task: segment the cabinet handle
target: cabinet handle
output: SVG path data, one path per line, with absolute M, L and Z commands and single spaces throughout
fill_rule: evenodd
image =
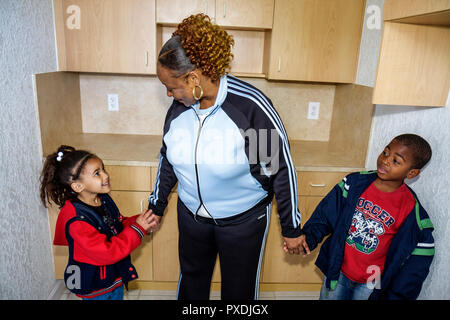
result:
M 281 57 L 279 57 L 278 64 L 278 72 L 282 71 L 281 70 Z
M 149 58 L 148 51 L 146 51 L 145 54 L 145 64 L 148 68 Z
M 205 14 L 209 15 L 208 14 L 208 0 L 205 0 Z
M 316 184 L 310 183 L 310 186 L 313 187 L 324 187 L 327 185 L 325 184 Z
M 224 7 L 223 14 L 223 18 L 226 18 L 226 12 L 227 10 L 226 1 L 224 1 Z
M 143 212 L 143 203 L 145 199 L 142 199 L 140 202 L 140 212 Z

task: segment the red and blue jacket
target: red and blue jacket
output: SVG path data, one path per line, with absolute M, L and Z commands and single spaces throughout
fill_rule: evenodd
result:
M 93 209 L 79 202 L 68 200 L 59 213 L 56 225 L 54 243 L 56 245 L 68 245 L 69 249 L 68 263 L 64 275 L 64 280 L 67 288 L 78 296 L 84 298 L 92 298 L 107 293 L 124 284 L 126 286 L 129 281 L 137 279 L 138 277 L 135 267 L 131 264 L 130 253 L 140 245 L 142 239 L 145 235 L 145 230 L 135 222 L 138 215 L 126 218 L 121 215 L 110 195 L 105 194 L 100 196 L 103 205 L 112 220 L 109 227 Z
M 434 228 L 427 213 L 420 203 L 414 191 L 408 187 L 416 202 L 414 207 L 405 220 L 390 244 L 379 286 L 376 286 L 370 297 L 371 300 L 386 299 L 417 299 L 421 290 L 422 285 L 428 274 L 431 263 L 435 253 L 434 242 L 432 234 Z M 351 225 L 354 211 L 358 200 L 361 195 L 377 177 L 376 171 L 353 173 L 347 176 L 329 192 L 327 196 L 320 202 L 310 218 L 305 224 L 302 230 L 305 235 L 308 246 L 312 251 L 326 236 L 330 235 L 322 245 L 316 264 L 327 278 L 326 285 L 329 290 L 336 288 L 344 256 L 345 242 L 348 231 Z

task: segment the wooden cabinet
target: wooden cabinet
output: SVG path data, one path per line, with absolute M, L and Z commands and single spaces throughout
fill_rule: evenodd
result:
M 408 1 L 400 0 L 398 1 L 386 1 L 384 17 L 385 21 L 378 65 L 377 76 L 373 96 L 373 104 L 379 104 L 434 107 L 447 105 L 450 94 L 450 0 L 434 0 Z
M 436 24 L 436 22 L 440 22 L 450 24 L 449 14 L 450 12 L 450 0 L 385 0 L 383 14 L 383 19 L 388 21 L 390 20 L 394 20 L 411 23 L 416 23 L 427 16 L 426 20 L 429 21 L 425 24 Z M 446 20 L 442 20 L 443 17 L 446 17 Z
M 105 170 L 109 173 L 112 192 L 111 190 L 110 194 L 120 211 L 122 215 L 126 217 L 140 214 L 143 210 L 147 208 L 148 202 L 147 200 L 151 189 L 151 168 L 142 166 L 105 166 Z M 153 281 L 153 242 L 152 235 L 148 235 L 143 238 L 140 246 L 131 253 L 132 264 L 136 267 L 140 281 Z
M 169 202 L 159 230 L 144 238 L 142 244 L 131 254 L 132 262 L 135 266 L 139 275 L 138 286 L 140 282 L 152 284 L 161 283 L 168 283 L 177 284 L 179 277 L 177 207 L 178 195 L 175 188 L 169 197 Z M 299 255 L 289 255 L 284 252 L 276 202 L 274 201 L 262 265 L 261 284 L 306 284 L 321 284 L 323 276 L 314 264 L 320 248 L 313 251 L 311 255 L 305 258 Z M 139 213 L 147 207 L 147 201 L 150 191 L 153 187 L 157 171 L 157 167 L 115 166 L 110 165 L 105 167 L 110 175 L 112 189 L 111 195 L 123 216 L 131 216 Z M 345 176 L 344 172 L 303 172 L 298 172 L 299 184 L 299 208 L 302 215 L 302 225 L 307 221 L 318 204 L 331 188 Z M 67 247 L 55 246 L 54 251 L 55 274 L 57 279 L 62 279 L 67 262 L 68 252 Z M 55 206 L 49 206 L 50 224 L 53 238 L 56 219 L 59 209 Z M 220 282 L 220 265 L 219 258 L 217 258 L 212 282 Z
M 68 262 L 69 250 L 67 246 L 57 246 L 53 245 L 53 256 L 55 275 L 55 279 L 64 279 L 64 272 Z M 51 238 L 52 244 L 54 238 L 57 219 L 60 209 L 58 206 L 52 203 L 48 205 L 49 222 L 51 234 Z
M 216 0 L 216 18 L 215 22 L 219 25 L 227 27 L 251 28 L 264 29 L 272 29 L 273 19 L 274 0 Z
M 248 0 L 244 1 L 230 0 L 209 0 L 188 2 L 177 0 L 157 0 L 156 12 L 158 25 L 157 32 L 157 48 L 158 53 L 162 46 L 171 36 L 175 30 L 175 26 L 191 14 L 195 14 L 200 12 L 207 13 L 212 18 L 213 22 L 227 29 L 227 31 L 234 39 L 235 43 L 231 50 L 234 55 L 230 70 L 233 74 L 238 76 L 263 77 L 266 36 L 267 30 L 272 29 L 274 0 Z
M 178 197 L 176 193 L 172 193 L 169 198 L 169 202 L 165 213 L 161 221 L 161 226 L 159 230 L 153 233 L 154 275 L 154 281 L 179 281 L 179 275 L 178 242 L 177 206 Z
M 112 190 L 142 191 L 149 191 L 153 189 L 151 174 L 151 167 L 135 166 L 105 166 L 105 169 L 108 173 L 110 177 L 110 182 Z
M 155 10 L 155 0 L 54 0 L 54 10 L 58 55 L 58 69 L 62 71 L 97 72 L 143 74 L 156 74 L 156 33 Z
M 318 255 L 320 249 L 320 245 L 305 258 L 301 255 L 289 255 L 283 251 L 283 239 L 281 233 L 281 228 L 278 217 L 276 203 L 274 203 L 272 212 L 270 225 L 264 257 L 264 264 L 262 280 L 263 283 L 287 283 L 318 284 L 322 282 L 323 276 L 321 272 L 315 265 L 315 261 Z M 317 206 L 323 198 L 347 173 L 341 172 L 298 172 L 299 184 L 298 183 L 299 197 L 299 207 L 302 217 L 302 226 L 308 220 Z
M 215 19 L 216 4 L 216 0 L 194 0 L 190 1 L 182 0 L 156 0 L 156 22 L 160 24 L 178 24 L 185 18 L 193 14 L 204 13 L 208 15 L 211 19 Z
M 318 254 L 318 250 L 313 251 L 309 256 L 304 258 L 302 255 L 291 255 L 283 251 L 283 239 L 281 233 L 281 229 L 278 216 L 276 203 L 274 203 L 271 218 L 264 257 L 264 264 L 263 273 L 261 281 L 264 283 L 321 283 L 323 278 L 321 273 L 314 264 Z M 302 221 L 306 221 L 310 216 L 315 208 L 322 198 L 320 197 L 299 197 L 299 204 L 302 215 Z
M 290 80 L 347 83 L 353 83 L 356 75 L 365 4 L 365 0 L 323 0 L 319 1 L 311 0 L 276 0 L 275 5 L 273 26 L 270 44 L 270 55 L 268 59 L 268 78 L 276 80 Z
M 192 14 L 205 13 L 217 24 L 224 27 L 241 28 L 272 29 L 274 0 L 199 0 L 190 1 L 178 0 L 156 0 L 156 22 L 160 24 L 175 25 L 181 22 L 185 18 Z
M 140 281 L 149 281 L 153 280 L 153 258 L 152 235 L 148 235 L 143 238 L 140 246 L 131 253 L 132 262 L 136 269 Z M 111 191 L 110 194 L 120 211 L 122 215 L 126 217 L 135 215 L 140 213 L 143 208 L 141 204 L 148 203 L 145 201 L 148 197 L 149 192 L 123 191 Z

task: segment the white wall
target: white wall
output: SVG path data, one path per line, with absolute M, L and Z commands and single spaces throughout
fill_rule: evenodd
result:
M 1 204 L 0 219 L 0 299 L 46 299 L 55 284 L 54 272 L 48 216 L 39 199 L 39 174 L 42 166 L 37 117 L 34 102 L 32 74 L 45 72 L 56 71 L 56 53 L 51 0 L 0 0 L 0 126 L 1 130 L 0 147 L 0 200 Z
M 443 108 L 431 108 L 377 105 L 373 122 L 366 167 L 371 168 L 376 168 L 376 158 L 386 145 L 397 135 L 403 133 L 414 133 L 420 135 L 430 143 L 433 153 L 431 161 L 423 170 L 417 180 L 407 182 L 416 192 L 422 204 L 429 214 L 435 228 L 433 234 L 435 239 L 436 253 L 429 275 L 424 284 L 421 294 L 419 299 L 450 299 L 450 251 L 446 248 L 450 242 L 450 127 L 450 106 Z

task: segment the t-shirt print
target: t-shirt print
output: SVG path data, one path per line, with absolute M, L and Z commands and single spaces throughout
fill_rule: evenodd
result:
M 341 269 L 344 274 L 352 280 L 358 282 L 365 282 L 370 275 L 367 271 L 369 266 L 378 266 L 382 271 L 385 259 L 390 243 L 405 219 L 414 206 L 415 201 L 405 184 L 393 192 L 387 193 L 380 191 L 372 183 L 360 197 L 356 205 L 351 224 L 346 237 L 346 242 L 344 256 L 344 261 Z

